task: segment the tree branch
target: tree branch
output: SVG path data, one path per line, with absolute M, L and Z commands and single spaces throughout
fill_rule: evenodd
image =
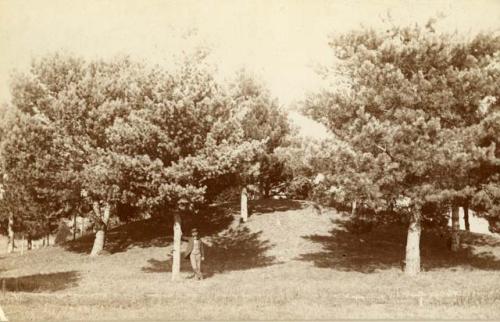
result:
M 386 148 L 384 148 L 377 144 L 374 145 L 383 152 L 387 154 L 391 159 L 391 160 L 396 162 L 397 160 L 388 152 Z

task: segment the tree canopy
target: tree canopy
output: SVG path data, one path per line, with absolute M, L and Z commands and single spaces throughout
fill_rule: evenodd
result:
M 2 171 L 10 180 L 4 184 L 7 190 L 19 197 L 14 191 L 27 191 L 23 196 L 33 201 L 28 203 L 45 207 L 36 211 L 41 220 L 53 215 L 62 216 L 82 208 L 81 203 L 86 204 L 92 218 L 98 223 L 107 224 L 104 213 L 106 207 L 113 211 L 121 206 L 135 207 L 149 212 L 166 214 L 176 212 L 194 211 L 207 202 L 206 194 L 221 177 L 238 173 L 243 165 L 253 161 L 264 152 L 266 141 L 247 137 L 237 111 L 242 107 L 229 93 L 226 85 L 216 82 L 210 69 L 197 57 L 187 57 L 175 71 L 167 71 L 157 67 L 152 68 L 136 63 L 125 57 L 119 57 L 109 61 L 98 60 L 88 61 L 69 55 L 54 54 L 34 61 L 29 73 L 15 76 L 12 83 L 12 105 L 19 115 L 12 130 L 2 140 Z M 19 209 L 18 219 L 24 218 L 26 211 Z
M 385 31 L 362 29 L 332 39 L 330 44 L 338 61 L 335 77 L 342 78 L 347 86 L 313 94 L 305 101 L 304 109 L 307 114 L 326 125 L 343 142 L 326 147 L 321 157 L 330 160 L 325 169 L 331 190 L 331 197 L 359 202 L 366 207 L 380 213 L 388 209 L 398 209 L 397 213 L 409 215 L 420 223 L 421 216 L 443 216 L 447 206 L 468 199 L 476 209 L 482 209 L 491 216 L 498 216 L 492 199 L 497 198 L 499 156 L 495 141 L 492 137 L 494 120 L 498 121 L 500 72 L 499 58 L 500 38 L 487 33 L 464 39 L 457 35 L 436 32 L 429 23 L 425 26 L 392 27 Z
M 290 136 L 294 134 L 293 130 L 289 123 L 287 114 L 278 104 L 277 99 L 274 99 L 263 83 L 258 81 L 256 77 L 243 70 L 237 73 L 235 80 L 230 84 L 230 94 L 232 98 L 237 106 L 237 111 L 245 137 L 251 140 L 257 140 L 266 141 L 265 149 L 262 154 L 258 157 L 258 167 L 255 169 L 255 162 L 248 165 L 248 169 L 245 169 L 240 173 L 245 174 L 246 178 L 240 178 L 248 183 L 254 183 L 258 184 L 263 195 L 268 196 L 271 189 L 282 183 L 288 179 L 285 170 L 285 164 L 283 159 L 278 156 L 275 152 L 277 148 L 286 146 L 290 144 Z
M 335 50 L 335 55 L 341 62 L 339 69 L 341 75 L 350 81 L 349 86 L 335 92 L 326 91 L 309 96 L 304 108 L 306 113 L 329 127 L 346 145 L 336 148 L 333 154 L 325 157 L 332 158 L 331 166 L 336 168 L 336 184 L 348 188 L 352 180 L 360 190 L 355 193 L 356 197 L 370 203 L 373 208 L 386 207 L 393 200 L 404 195 L 419 203 L 443 201 L 473 193 L 470 189 L 482 188 L 480 184 L 472 186 L 465 178 L 487 158 L 496 156 L 492 152 L 496 148 L 490 133 L 494 129 L 484 129 L 485 123 L 492 124 L 498 112 L 498 86 L 500 77 L 498 65 L 498 38 L 487 34 L 481 34 L 469 39 L 461 39 L 456 35 L 432 32 L 429 28 L 413 27 L 393 28 L 385 32 L 370 30 L 355 31 L 332 40 L 331 45 Z M 479 132 L 487 130 L 482 134 L 489 138 L 478 142 Z M 363 178 L 353 176 L 349 169 L 361 174 Z M 483 112 L 484 104 L 488 104 L 488 112 Z M 490 160 L 491 165 L 499 160 Z

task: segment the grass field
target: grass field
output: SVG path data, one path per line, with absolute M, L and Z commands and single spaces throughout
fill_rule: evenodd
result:
M 252 214 L 248 222 L 239 226 L 234 224 L 235 205 L 220 207 L 201 215 L 196 222 L 185 221 L 183 229 L 187 231 L 194 225 L 198 225 L 208 247 L 203 269 L 207 279 L 200 281 L 189 279 L 189 262 L 183 261 L 182 281 L 170 281 L 171 223 L 167 220 L 151 219 L 119 226 L 110 231 L 105 255 L 95 258 L 88 258 L 93 236 L 84 237 L 63 247 L 51 247 L 32 251 L 27 254 L 0 255 L 0 278 L 5 280 L 7 292 L 0 296 L 1 306 L 10 320 L 181 319 L 197 320 L 202 319 L 234 320 L 249 319 L 345 319 L 349 318 L 488 319 L 500 318 L 500 240 L 496 237 L 462 232 L 463 249 L 455 255 L 447 251 L 446 236 L 436 232 L 425 231 L 422 240 L 422 257 L 424 272 L 413 279 L 402 274 L 400 264 L 404 254 L 405 232 L 403 227 L 391 226 L 362 231 L 355 229 L 343 215 L 333 210 L 326 210 L 319 214 L 304 202 L 268 200 L 251 203 Z

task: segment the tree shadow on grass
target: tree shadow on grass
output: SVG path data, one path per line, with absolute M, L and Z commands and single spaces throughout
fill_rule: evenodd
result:
M 261 232 L 252 233 L 245 227 L 243 228 L 231 229 L 218 236 L 211 239 L 210 244 L 205 246 L 205 261 L 202 262 L 202 270 L 205 277 L 209 277 L 229 271 L 245 270 L 278 264 L 274 256 L 268 256 L 264 253 L 272 247 L 268 240 L 261 240 Z M 143 267 L 143 271 L 151 273 L 167 272 L 171 271 L 172 260 L 170 258 L 165 261 L 161 261 L 154 259 L 148 260 L 149 266 Z M 191 272 L 191 267 L 188 259 L 183 258 L 183 260 L 180 271 Z
M 328 236 L 318 235 L 304 236 L 304 238 L 313 242 L 322 244 L 324 250 L 316 253 L 301 254 L 298 259 L 304 261 L 312 261 L 317 267 L 326 268 L 330 268 L 343 271 L 356 271 L 366 273 L 373 272 L 378 269 L 387 269 L 401 264 L 401 255 L 404 250 L 404 242 L 401 235 L 392 230 L 384 231 L 389 235 L 380 234 L 384 238 L 376 238 L 381 236 L 377 236 L 364 232 L 351 231 L 349 222 L 338 220 L 331 220 L 335 227 Z
M 406 234 L 406 226 L 399 224 L 382 225 L 368 228 L 353 224 L 348 220 L 338 220 L 332 220 L 335 227 L 328 236 L 315 235 L 302 237 L 314 242 L 321 244 L 324 250 L 319 252 L 300 255 L 299 260 L 313 262 L 315 266 L 343 271 L 355 271 L 365 273 L 371 273 L 375 271 L 394 268 L 402 269 L 402 263 L 405 256 Z M 447 241 L 449 233 L 435 230 L 423 229 L 420 247 L 421 251 L 421 261 L 423 270 L 430 270 L 455 267 L 474 268 L 486 270 L 500 270 L 500 261 L 490 251 L 476 252 L 472 246 L 475 238 L 465 239 L 459 252 L 454 253 L 449 250 Z
M 161 246 L 166 243 L 169 222 L 168 218 L 151 218 L 145 220 L 130 222 L 108 230 L 106 236 L 106 241 L 104 249 L 104 253 L 116 253 L 125 251 L 130 248 L 137 246 L 140 247 Z M 90 253 L 95 237 L 93 233 L 84 236 L 74 241 L 65 242 L 62 246 L 67 250 L 78 253 Z
M 472 269 L 471 268 L 486 270 L 500 270 L 500 256 L 494 256 L 498 251 L 498 246 L 500 246 L 500 240 L 491 236 L 471 233 L 464 231 L 460 231 L 461 247 L 458 252 L 451 252 L 449 248 L 449 232 L 424 231 L 422 235 L 421 247 L 423 268 L 429 270 L 444 268 L 452 268 L 459 267 Z
M 67 272 L 62 272 L 43 274 L 39 274 L 26 276 L 5 278 L 0 278 L 5 285 L 5 290 L 11 292 L 53 292 L 76 286 L 79 279 L 79 275 L 77 271 L 69 271 Z
M 461 240 L 465 243 L 469 245 L 476 246 L 482 246 L 499 247 L 500 249 L 500 235 L 497 234 L 493 236 L 484 234 L 476 233 L 465 231 L 461 231 Z
M 126 223 L 115 228 L 108 230 L 106 239 L 105 252 L 112 254 L 122 252 L 134 247 L 146 248 L 147 247 L 166 247 L 173 241 L 173 215 L 165 214 L 165 216 L 159 216 L 144 220 Z M 197 214 L 190 216 L 183 216 L 182 221 L 182 229 L 185 235 L 189 235 L 192 227 L 197 227 L 201 235 L 211 235 L 222 231 L 228 227 L 233 220 L 233 216 L 229 212 L 222 208 L 214 207 L 208 207 Z M 65 243 L 64 247 L 68 250 L 79 253 L 90 253 L 94 239 L 94 233 L 75 240 Z

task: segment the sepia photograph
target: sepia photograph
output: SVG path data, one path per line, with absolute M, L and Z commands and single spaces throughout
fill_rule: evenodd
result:
M 500 0 L 487 0 L 0 0 L 0 321 L 230 321 L 441 320 L 500 321 Z

